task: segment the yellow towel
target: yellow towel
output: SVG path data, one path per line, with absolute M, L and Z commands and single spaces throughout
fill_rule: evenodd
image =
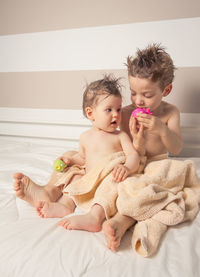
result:
M 140 174 L 127 178 L 124 182 L 119 184 L 118 191 L 117 208 L 120 213 L 134 218 L 138 221 L 133 232 L 132 245 L 135 250 L 142 256 L 147 257 L 156 252 L 158 246 L 163 233 L 167 230 L 167 226 L 174 225 L 189 220 L 193 220 L 199 211 L 200 195 L 200 182 L 196 173 L 193 161 L 188 160 L 184 161 L 169 159 L 165 159 L 161 160 L 148 162 L 144 170 L 144 174 Z
M 168 159 L 166 154 L 157 156 L 147 161 L 146 157 L 141 157 L 140 167 L 137 174 L 127 177 L 123 182 L 119 183 L 114 182 L 112 176 L 112 170 L 116 164 L 125 162 L 125 157 L 123 152 L 119 152 L 111 155 L 102 160 L 95 168 L 86 174 L 84 167 L 73 166 L 69 168 L 63 173 L 59 173 L 58 180 L 56 184 L 58 186 L 64 184 L 63 193 L 68 193 L 74 200 L 77 205 L 87 211 L 96 203 L 100 204 L 104 208 L 107 220 L 118 212 L 122 214 L 133 218 L 138 221 L 133 231 L 132 244 L 134 250 L 139 254 L 145 257 L 153 255 L 157 250 L 161 240 L 162 236 L 166 231 L 168 226 L 175 225 L 188 220 L 193 220 L 199 211 L 200 195 L 200 182 L 197 176 L 193 162 L 189 160 L 184 161 Z M 84 175 L 81 179 L 75 181 L 71 183 L 69 182 L 74 174 Z
M 83 171 L 83 168 L 73 167 L 69 168 L 69 170 L 64 173 L 62 173 L 60 178 L 55 185 L 65 184 L 63 191 L 63 193 L 68 193 L 72 198 L 76 204 L 78 206 L 87 211 L 95 204 L 99 204 L 104 208 L 107 219 L 113 216 L 116 212 L 116 199 L 118 195 L 118 183 L 113 181 L 112 171 L 115 165 L 125 162 L 125 156 L 123 152 L 118 152 L 112 154 L 105 158 L 100 161 L 99 164 L 81 178 L 69 184 L 73 172 L 75 174 L 79 174 L 79 169 L 82 175 Z

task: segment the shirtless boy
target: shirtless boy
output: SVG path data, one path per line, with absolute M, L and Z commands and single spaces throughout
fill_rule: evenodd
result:
M 72 155 L 72 159 L 69 158 L 68 164 L 74 159 L 79 160 L 81 164 L 85 163 L 85 172 L 86 174 L 91 170 L 103 159 L 114 153 L 123 151 L 125 156 L 125 164 L 117 164 L 112 171 L 114 181 L 118 183 L 124 180 L 129 175 L 137 171 L 139 164 L 139 156 L 134 148 L 131 140 L 127 134 L 123 131 L 117 130 L 117 128 L 120 124 L 121 120 L 122 100 L 118 80 L 106 75 L 104 79 L 96 81 L 87 86 L 83 96 L 83 112 L 86 117 L 92 121 L 92 128 L 80 135 L 80 147 L 78 153 Z M 102 223 L 105 218 L 105 212 L 103 207 L 100 202 L 95 203 L 87 214 L 72 216 L 59 222 L 60 225 L 67 229 L 79 229 L 96 232 L 101 230 Z M 72 198 L 66 194 L 63 194 L 59 202 L 40 201 L 36 206 L 38 213 L 41 217 L 62 217 L 74 212 L 76 205 Z M 76 180 L 82 176 L 76 175 Z
M 177 107 L 162 100 L 165 97 L 171 93 L 175 67 L 172 60 L 169 55 L 165 52 L 164 48 L 158 45 L 154 44 L 143 50 L 138 50 L 135 57 L 128 57 L 127 60 L 128 76 L 131 94 L 131 98 L 132 104 L 123 108 L 122 115 L 121 130 L 125 131 L 129 136 L 133 138 L 133 144 L 141 156 L 147 156 L 147 161 L 159 155 L 167 153 L 178 154 L 182 148 L 182 141 L 180 127 L 180 113 Z M 126 231 L 136 220 L 118 213 L 109 220 L 104 222 L 103 229 L 107 239 L 107 245 L 111 250 L 116 251 L 120 243 L 122 237 Z M 153 115 L 139 113 L 136 118 L 131 116 L 132 111 L 137 108 L 149 108 Z

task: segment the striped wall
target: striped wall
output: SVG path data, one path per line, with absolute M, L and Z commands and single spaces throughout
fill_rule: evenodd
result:
M 85 84 L 101 77 L 106 73 L 113 73 L 118 77 L 122 76 L 123 92 L 125 105 L 130 103 L 130 95 L 125 64 L 127 55 L 134 55 L 138 47 L 142 48 L 153 42 L 161 43 L 165 46 L 167 51 L 171 56 L 177 68 L 173 90 L 166 100 L 177 105 L 182 113 L 183 125 L 188 125 L 200 112 L 200 37 L 199 33 L 200 27 L 200 0 L 170 0 L 166 1 L 158 0 L 103 0 L 99 1 L 89 0 L 80 1 L 76 0 L 0 0 L 0 135 L 19 136 L 32 136 L 39 137 L 33 129 L 39 126 L 44 136 L 48 137 L 48 126 L 53 125 L 50 134 L 55 126 L 54 118 L 60 113 L 67 118 L 75 116 L 76 121 L 63 123 L 62 120 L 56 123 L 59 127 L 57 138 L 62 139 L 66 137 L 73 140 L 59 128 L 66 124 L 80 126 L 85 125 L 78 120 L 82 102 L 82 94 Z M 191 124 L 196 138 L 199 133 L 199 121 L 195 121 L 196 125 Z M 45 115 L 53 114 L 49 122 L 42 120 Z M 26 119 L 28 115 L 32 118 L 32 128 L 27 126 L 31 121 Z M 25 118 L 19 120 L 18 114 Z M 183 130 L 187 133 L 190 126 Z M 199 142 L 195 140 L 195 147 Z M 191 139 L 187 139 L 189 144 Z M 81 127 L 77 134 L 81 131 Z
M 170 0 L 166 1 L 156 0 L 151 1 L 147 0 L 140 1 L 132 0 L 106 0 L 98 1 L 86 0 L 82 1 L 72 0 L 60 0 L 56 1 L 48 0 L 0 0 L 0 106 L 5 107 L 59 109 L 80 109 L 83 89 L 86 83 L 101 77 L 105 72 L 113 73 L 117 76 L 123 76 L 124 92 L 124 104 L 129 103 L 129 89 L 125 64 L 127 55 L 133 55 L 138 47 L 142 48 L 153 42 L 159 42 L 163 44 L 171 55 L 175 64 L 178 68 L 174 85 L 174 89 L 168 100 L 176 103 L 182 112 L 199 112 L 200 68 L 200 37 L 199 33 L 200 27 L 200 0 Z

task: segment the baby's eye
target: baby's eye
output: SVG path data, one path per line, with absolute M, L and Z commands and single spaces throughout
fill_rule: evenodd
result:
M 121 108 L 118 108 L 117 111 L 118 113 L 121 112 Z
M 106 110 L 107 112 L 111 112 L 111 108 L 107 108 Z

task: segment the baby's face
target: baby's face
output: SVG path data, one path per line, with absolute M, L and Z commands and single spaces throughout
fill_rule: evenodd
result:
M 108 132 L 114 132 L 120 124 L 121 120 L 121 113 L 122 101 L 121 97 L 112 95 L 101 95 L 99 98 L 97 103 L 92 112 L 93 120 L 93 126 L 98 129 L 101 130 Z
M 160 89 L 159 84 L 158 82 L 153 82 L 150 80 L 145 78 L 141 78 L 129 76 L 129 81 L 131 93 L 131 100 L 134 105 L 138 108 L 146 108 L 151 109 L 149 110 L 153 112 L 156 108 L 158 108 L 161 102 L 164 95 L 163 94 L 164 92 Z

